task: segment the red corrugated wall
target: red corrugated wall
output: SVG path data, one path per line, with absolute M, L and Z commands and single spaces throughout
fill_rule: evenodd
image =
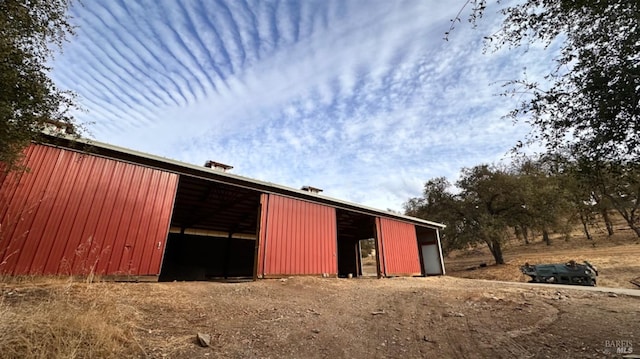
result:
M 260 217 L 258 237 L 257 245 L 258 247 L 258 252 L 255 273 L 257 277 L 264 277 L 264 258 L 266 243 L 267 218 L 268 208 L 269 194 L 262 193 L 260 200 Z
M 326 273 L 332 275 L 337 275 L 337 233 L 335 208 L 271 194 L 262 196 L 262 207 L 258 265 L 258 275 L 262 277 L 288 275 L 309 275 Z
M 415 226 L 412 224 L 386 218 L 376 218 L 378 241 L 378 247 L 381 248 L 381 255 L 379 259 L 381 270 L 386 275 L 421 275 L 421 270 Z
M 377 247 L 376 252 L 377 261 L 379 269 L 379 274 L 386 275 L 386 270 L 384 252 L 384 248 L 382 240 L 381 221 L 381 217 L 375 217 L 376 231 L 376 243 Z
M 54 147 L 34 144 L 27 149 L 25 159 L 29 172 L 12 173 L 0 181 L 0 273 L 17 275 L 30 274 L 69 274 L 158 275 L 164 251 L 178 180 L 178 175 L 153 169 Z

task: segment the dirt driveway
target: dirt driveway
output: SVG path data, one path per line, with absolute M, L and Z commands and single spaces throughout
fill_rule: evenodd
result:
M 1 284 L 3 299 L 0 303 L 0 323 L 17 329 L 37 306 L 42 307 L 42 299 L 30 300 L 33 296 L 52 298 L 69 303 L 67 310 L 81 312 L 111 304 L 119 314 L 92 319 L 127 331 L 126 339 L 136 344 L 125 351 L 114 353 L 114 357 L 187 358 L 590 358 L 619 357 L 618 350 L 640 355 L 640 298 L 567 288 L 540 287 L 447 277 L 374 279 L 331 279 L 296 277 L 284 279 L 231 284 L 207 282 L 141 283 Z M 197 345 L 195 339 L 198 332 L 212 335 L 211 347 L 203 348 Z M 16 323 L 6 323 L 11 317 Z

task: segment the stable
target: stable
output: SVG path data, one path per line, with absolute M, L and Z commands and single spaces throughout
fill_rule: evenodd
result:
M 212 161 L 201 167 L 97 142 L 51 136 L 39 143 L 33 143 L 25 152 L 25 166 L 30 170 L 7 173 L 0 171 L 0 273 L 6 275 L 74 275 L 136 280 L 204 280 L 224 278 L 264 278 L 297 275 L 341 277 L 366 275 L 361 250 L 365 241 L 373 242 L 374 275 L 380 277 L 441 275 L 445 273 L 439 234 L 442 224 L 371 208 L 321 195 L 319 189 L 308 186 L 300 190 L 256 180 L 226 172 L 231 167 Z

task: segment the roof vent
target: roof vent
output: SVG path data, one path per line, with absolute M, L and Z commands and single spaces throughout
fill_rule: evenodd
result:
M 75 130 L 73 124 L 61 121 L 55 120 L 44 120 L 43 127 L 43 133 L 50 135 L 57 135 L 66 134 L 71 135 L 75 133 Z
M 212 168 L 212 169 L 224 172 L 226 172 L 232 169 L 234 167 L 229 165 L 209 160 L 209 161 L 206 162 L 204 166 L 208 168 Z
M 323 191 L 322 189 L 310 186 L 303 186 L 301 189 L 301 190 L 313 193 L 319 193 Z

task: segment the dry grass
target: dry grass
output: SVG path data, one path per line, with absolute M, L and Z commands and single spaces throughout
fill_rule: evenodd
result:
M 0 348 L 3 358 L 115 358 L 139 356 L 144 353 L 132 335 L 135 328 L 136 313 L 134 308 L 123 306 L 114 301 L 104 300 L 109 287 L 100 284 L 60 283 L 60 279 L 52 279 L 50 284 L 41 279 L 36 287 L 27 280 L 23 279 L 19 281 L 11 281 L 0 284 Z
M 125 358 L 138 357 L 161 358 L 393 358 L 470 357 L 478 358 L 537 357 L 603 357 L 604 340 L 636 338 L 640 335 L 637 324 L 638 298 L 551 288 L 524 288 L 480 281 L 445 277 L 369 280 L 296 277 L 240 283 L 195 282 L 143 283 L 72 283 L 67 280 L 34 278 L 32 283 L 25 279 L 17 283 L 0 283 L 0 358 Z M 201 348 L 195 340 L 197 332 L 212 335 L 211 347 Z M 567 328 L 595 328 L 599 329 L 572 331 Z

